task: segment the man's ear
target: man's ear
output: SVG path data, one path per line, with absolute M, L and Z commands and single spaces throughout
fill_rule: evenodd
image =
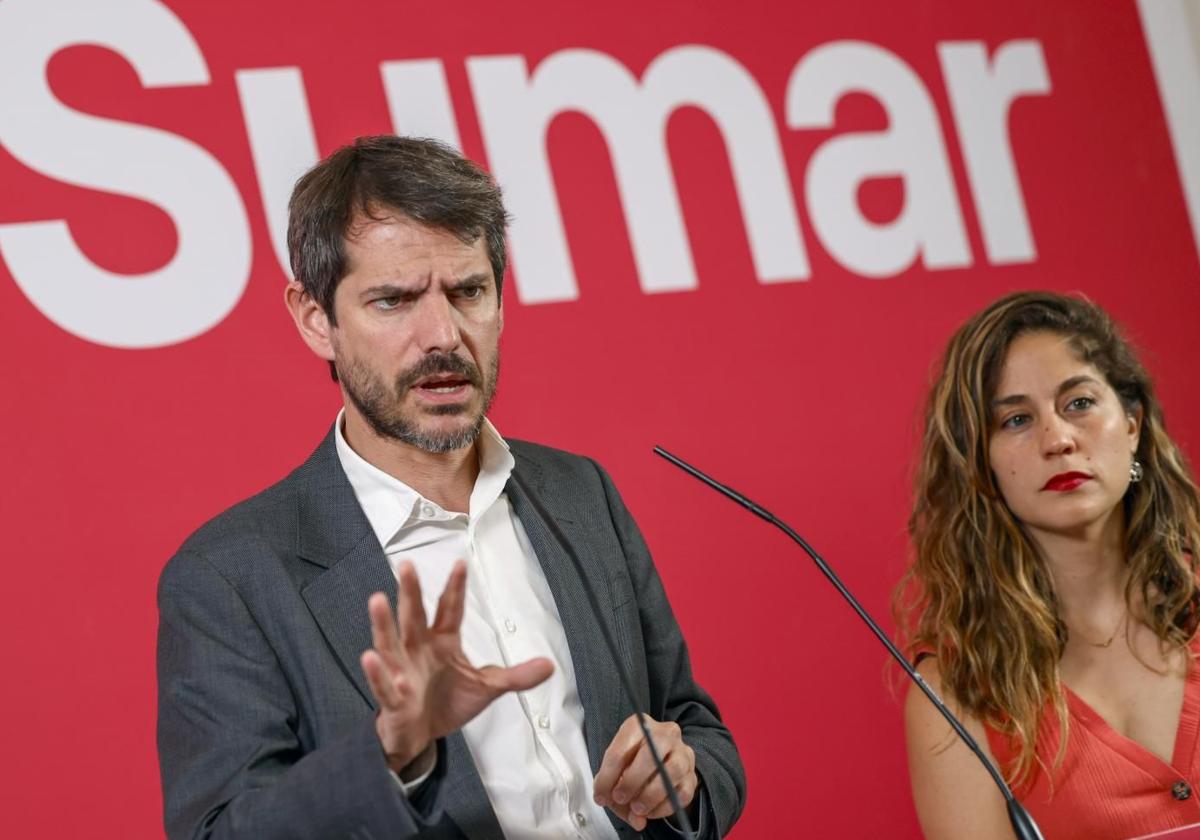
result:
M 319 357 L 331 362 L 334 358 L 331 333 L 332 329 L 328 316 L 322 308 L 307 292 L 298 281 L 290 281 L 285 290 L 285 303 L 302 338 L 312 351 Z

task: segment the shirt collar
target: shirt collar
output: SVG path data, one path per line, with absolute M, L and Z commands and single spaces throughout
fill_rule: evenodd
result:
M 335 419 L 335 444 L 337 455 L 357 500 L 381 546 L 386 547 L 403 527 L 410 523 L 423 505 L 429 505 L 441 513 L 440 506 L 425 499 L 414 489 L 365 460 L 346 441 L 343 430 L 344 407 Z M 491 507 L 501 495 L 515 464 L 508 445 L 489 420 L 485 418 L 477 440 L 480 468 L 469 502 L 469 519 L 472 523 Z

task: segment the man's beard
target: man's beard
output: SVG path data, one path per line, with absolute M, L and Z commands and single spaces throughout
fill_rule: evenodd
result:
M 355 362 L 340 364 L 335 361 L 338 377 L 350 400 L 377 435 L 406 443 L 430 453 L 444 453 L 471 446 L 477 438 L 494 396 L 499 372 L 499 352 L 493 356 L 486 382 L 475 364 L 454 354 L 440 353 L 427 355 L 416 365 L 400 374 L 391 389 L 365 366 Z M 478 412 L 465 427 L 443 432 L 427 431 L 421 428 L 418 418 L 407 416 L 400 407 L 407 392 L 419 379 L 443 373 L 462 375 L 482 396 L 482 403 Z M 447 404 L 418 409 L 420 413 L 437 416 L 464 414 L 470 409 L 461 404 Z

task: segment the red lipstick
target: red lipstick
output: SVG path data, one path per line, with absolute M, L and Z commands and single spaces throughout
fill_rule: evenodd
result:
M 1091 480 L 1092 476 L 1081 472 L 1066 472 L 1054 476 L 1046 482 L 1042 489 L 1057 492 L 1067 492 L 1077 488 L 1087 481 Z

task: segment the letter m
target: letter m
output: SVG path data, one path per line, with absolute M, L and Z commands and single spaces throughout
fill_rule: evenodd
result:
M 703 110 L 714 121 L 725 141 L 757 276 L 764 282 L 807 279 L 810 271 L 772 111 L 760 87 L 744 67 L 722 51 L 700 46 L 680 46 L 663 53 L 649 65 L 640 84 L 625 66 L 606 54 L 590 50 L 564 50 L 547 57 L 531 76 L 521 56 L 470 57 L 468 70 L 491 168 L 505 190 L 508 208 L 515 218 L 511 231 L 518 296 L 525 303 L 574 300 L 578 292 L 546 149 L 546 132 L 554 116 L 565 111 L 581 111 L 598 126 L 609 148 L 641 285 L 646 293 L 695 289 L 696 275 L 667 150 L 666 127 L 672 111 L 687 104 Z

